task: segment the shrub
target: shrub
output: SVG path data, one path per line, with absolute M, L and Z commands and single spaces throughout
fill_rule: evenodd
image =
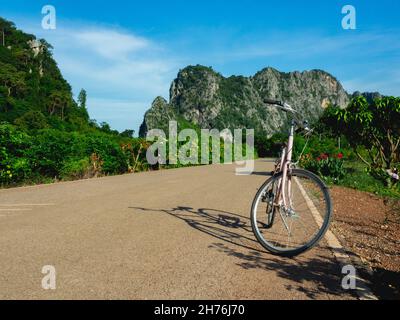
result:
M 300 161 L 300 165 L 304 168 L 313 172 L 330 182 L 337 183 L 345 176 L 345 171 L 344 167 L 343 154 L 341 153 L 331 156 L 325 153 L 315 158 L 310 154 L 304 155 Z
M 31 146 L 31 137 L 26 134 L 19 131 L 13 126 L 8 124 L 0 124 L 0 184 L 3 185 L 24 180 L 30 177 L 31 173 L 31 164 L 28 158 L 24 157 L 25 153 Z
M 96 176 L 102 174 L 119 174 L 128 172 L 129 167 L 133 167 L 136 172 L 146 169 L 145 154 L 146 145 L 139 146 L 144 142 L 138 139 L 126 138 L 94 131 L 89 131 L 85 133 L 61 131 L 54 129 L 48 129 L 36 130 L 33 136 L 12 125 L 4 123 L 0 125 L 0 185 L 7 185 L 34 181 L 41 182 L 56 178 L 67 179 L 75 179 Z M 132 154 L 123 149 L 120 143 L 127 143 L 132 145 Z
M 81 159 L 70 159 L 66 161 L 65 162 L 60 172 L 60 177 L 64 180 L 75 179 L 79 179 L 92 177 L 92 167 L 89 158 L 85 158 Z
M 39 133 L 34 139 L 34 143 L 31 149 L 27 151 L 28 155 L 32 162 L 33 169 L 42 175 L 53 178 L 58 177 L 64 164 L 64 160 L 71 157 L 74 144 L 74 140 L 69 133 L 51 129 L 47 129 L 39 132 Z
M 114 140 L 110 139 L 110 136 L 103 134 L 97 134 L 89 136 L 87 143 L 87 152 L 91 154 L 95 153 L 101 159 L 102 163 L 102 169 L 103 173 L 108 174 L 120 174 L 128 171 L 128 164 L 129 162 L 124 152 L 118 143 Z
M 31 166 L 30 159 L 26 158 L 16 158 L 12 160 L 11 165 L 11 169 L 13 181 L 16 182 L 24 181 L 32 177 L 33 173 L 32 172 Z
M 147 171 L 150 167 L 147 161 L 146 156 L 146 152 L 150 144 L 144 139 L 136 139 L 127 143 L 123 143 L 121 147 L 126 157 L 128 165 L 128 172 Z

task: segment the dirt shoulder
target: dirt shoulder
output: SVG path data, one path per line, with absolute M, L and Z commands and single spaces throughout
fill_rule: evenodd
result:
M 372 269 L 373 275 L 364 274 L 363 276 L 367 276 L 371 282 L 371 286 L 376 295 L 382 299 L 400 299 L 400 201 L 386 200 L 369 193 L 359 191 L 342 187 L 335 186 L 331 189 L 331 193 L 334 203 L 334 221 L 332 225 L 332 229 L 338 237 L 347 250 L 354 253 L 359 256 L 366 270 Z

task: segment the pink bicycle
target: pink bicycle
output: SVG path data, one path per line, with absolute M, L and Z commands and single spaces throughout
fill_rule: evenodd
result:
M 288 141 L 282 152 L 281 157 L 277 160 L 272 177 L 265 182 L 258 191 L 253 201 L 251 211 L 251 222 L 253 231 L 260 244 L 266 249 L 274 254 L 288 256 L 298 255 L 315 246 L 322 238 L 329 227 L 332 214 L 332 203 L 328 188 L 320 178 L 311 172 L 296 167 L 296 163 L 292 163 L 292 154 L 294 142 L 295 128 L 302 129 L 309 133 L 308 122 L 302 120 L 298 112 L 285 102 L 266 99 L 265 103 L 275 106 L 288 113 L 291 119 Z

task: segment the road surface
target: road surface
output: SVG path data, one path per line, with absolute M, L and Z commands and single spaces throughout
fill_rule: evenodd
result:
M 354 297 L 341 288 L 341 270 L 325 241 L 311 251 L 295 259 L 282 258 L 266 253 L 255 240 L 251 230 L 249 219 L 250 206 L 257 189 L 267 177 L 264 172 L 272 169 L 272 162 L 257 160 L 254 174 L 247 176 L 235 176 L 235 165 L 216 165 L 168 170 L 5 190 L 0 190 L 0 299 L 249 299 L 353 299 Z M 42 285 L 42 268 L 47 265 L 54 266 L 56 273 L 56 290 L 43 290 Z

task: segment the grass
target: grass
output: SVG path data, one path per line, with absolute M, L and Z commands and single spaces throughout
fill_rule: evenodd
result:
M 366 172 L 366 165 L 358 161 L 346 161 L 345 164 L 346 174 L 344 178 L 339 181 L 338 185 L 372 193 L 382 197 L 387 197 L 391 198 L 400 199 L 400 191 L 399 187 L 395 188 L 389 188 L 382 182 L 376 179 L 370 175 Z

